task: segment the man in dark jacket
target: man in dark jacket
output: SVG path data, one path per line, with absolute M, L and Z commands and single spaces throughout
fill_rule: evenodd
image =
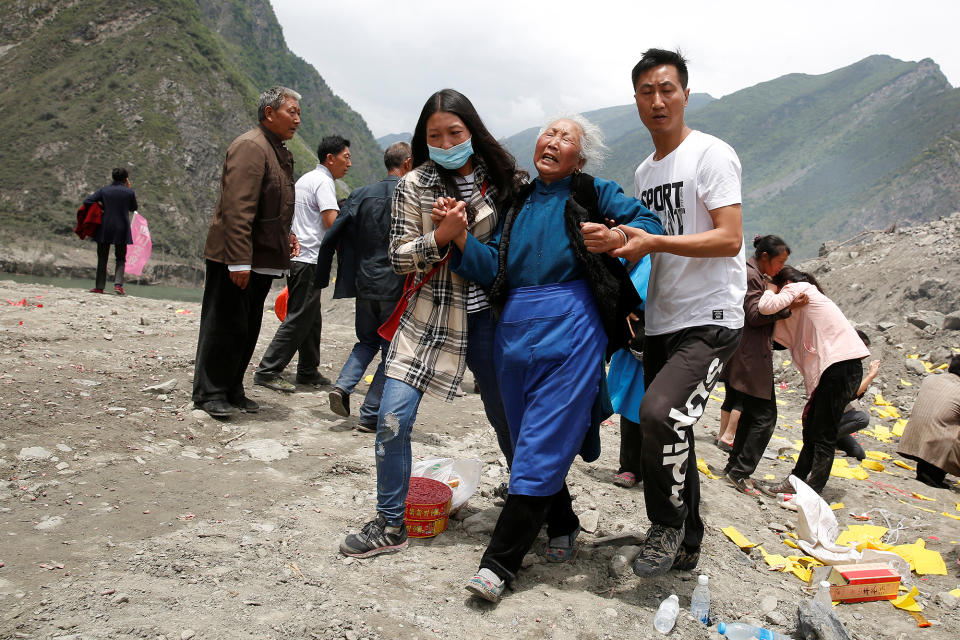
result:
M 196 407 L 215 417 L 226 417 L 242 411 L 257 412 L 260 405 L 246 397 L 243 388 L 243 377 L 254 350 L 260 331 L 264 302 L 273 280 L 290 270 L 290 257 L 299 255 L 299 244 L 291 229 L 295 198 L 292 154 L 283 143 L 293 137 L 300 122 L 299 94 L 285 87 L 273 87 L 260 95 L 258 108 L 259 126 L 236 138 L 227 149 L 221 182 L 221 192 L 209 229 L 205 247 L 206 273 L 194 377 L 193 400 Z
M 126 295 L 123 286 L 127 246 L 132 243 L 130 213 L 138 208 L 136 197 L 125 168 L 113 168 L 112 173 L 112 183 L 99 189 L 82 201 L 86 205 L 98 203 L 102 206 L 102 222 L 93 235 L 93 239 L 97 242 L 97 254 L 98 260 L 96 273 L 95 288 L 91 289 L 91 293 L 104 294 L 107 265 L 110 248 L 113 244 L 115 256 L 115 294 Z
M 336 222 L 328 231 L 321 246 L 321 256 L 318 263 L 317 284 L 324 287 L 328 283 L 332 251 L 338 247 L 338 273 L 333 298 L 356 297 L 355 329 L 358 341 L 354 346 L 329 396 L 332 412 L 346 417 L 350 415 L 349 396 L 378 352 L 382 353 L 381 360 L 360 410 L 357 431 L 376 432 L 379 407 L 385 378 L 383 361 L 390 343 L 378 336 L 378 329 L 391 314 L 403 290 L 403 277 L 394 273 L 388 254 L 392 199 L 398 180 L 412 168 L 411 146 L 403 141 L 389 146 L 383 156 L 388 175 L 383 181 L 354 190 L 342 208 Z

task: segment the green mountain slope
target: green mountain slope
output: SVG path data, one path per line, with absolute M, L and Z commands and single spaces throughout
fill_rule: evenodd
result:
M 338 132 L 351 139 L 354 167 L 346 181 L 357 185 L 380 176 L 380 151 L 362 119 L 328 89 L 318 72 L 288 51 L 268 0 L 67 0 L 14 1 L 0 4 L 0 141 L 0 227 L 6 234 L 69 235 L 75 221 L 71 218 L 81 198 L 108 181 L 112 166 L 128 166 L 143 214 L 149 219 L 155 250 L 187 257 L 199 257 L 217 193 L 225 148 L 234 137 L 256 124 L 256 98 L 261 89 L 272 84 L 286 84 L 303 94 L 301 129 L 288 145 L 295 154 L 297 176 L 315 167 L 315 149 L 320 136 Z
M 957 211 L 960 192 L 960 90 L 952 88 L 933 61 L 905 62 L 885 56 L 871 56 L 850 66 L 822 75 L 792 74 L 736 92 L 686 113 L 689 126 L 721 137 L 735 148 L 743 164 L 744 232 L 749 239 L 755 233 L 776 233 L 785 236 L 799 257 L 812 256 L 823 241 L 904 220 L 928 220 Z M 619 182 L 627 193 L 632 193 L 634 168 L 653 150 L 647 131 L 640 126 L 607 134 L 612 154 L 599 174 Z

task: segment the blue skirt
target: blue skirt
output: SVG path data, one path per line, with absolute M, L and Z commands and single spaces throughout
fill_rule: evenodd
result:
M 584 280 L 520 288 L 511 291 L 496 330 L 494 356 L 503 401 L 514 447 L 509 490 L 512 494 L 539 496 L 552 495 L 561 489 L 572 461 L 580 450 L 591 423 L 592 409 L 600 388 L 602 365 L 607 339 L 592 293 Z

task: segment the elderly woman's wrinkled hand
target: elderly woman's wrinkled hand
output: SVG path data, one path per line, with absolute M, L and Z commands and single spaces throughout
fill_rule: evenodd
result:
M 581 223 L 581 230 L 586 248 L 592 253 L 604 253 L 624 246 L 626 239 L 625 233 L 617 228 L 612 229 L 603 224 L 590 222 Z

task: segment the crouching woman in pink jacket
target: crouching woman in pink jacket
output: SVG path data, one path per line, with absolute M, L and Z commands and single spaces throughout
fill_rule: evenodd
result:
M 776 322 L 772 339 L 789 349 L 794 363 L 802 375 L 808 399 L 803 418 L 803 446 L 792 474 L 805 482 L 819 494 L 826 485 L 832 466 L 837 439 L 838 427 L 846 405 L 856 394 L 863 372 L 861 360 L 871 354 L 839 308 L 825 295 L 814 277 L 787 265 L 772 280 L 773 290 L 765 290 L 758 303 L 759 313 L 770 315 L 788 307 L 797 297 L 806 294 L 810 303 L 793 309 L 791 316 Z M 795 493 L 791 484 L 785 479 L 775 483 L 758 483 L 756 487 L 773 498 L 779 493 Z

